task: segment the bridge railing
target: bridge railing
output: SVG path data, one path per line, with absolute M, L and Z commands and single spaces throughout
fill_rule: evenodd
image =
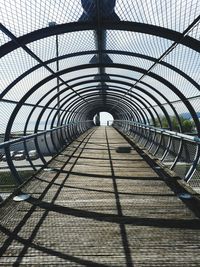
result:
M 200 153 L 200 140 L 197 136 L 193 136 L 172 131 L 165 129 L 159 128 L 144 124 L 132 121 L 114 120 L 113 126 L 121 131 L 133 139 L 136 144 L 145 149 L 151 154 L 160 159 L 163 163 L 176 172 L 178 176 L 179 176 L 189 183 L 191 184 L 191 186 L 197 190 L 200 190 L 200 165 L 199 161 Z
M 6 142 L 0 143 L 0 191 L 9 191 L 13 188 L 20 184 L 29 176 L 42 167 L 46 165 L 49 160 L 55 155 L 57 154 L 72 141 L 79 137 L 79 136 L 93 125 L 93 121 L 80 121 L 76 122 L 72 122 L 66 125 L 59 126 L 52 129 L 42 131 L 24 136 L 18 134 L 18 138 L 12 136 L 10 140 Z

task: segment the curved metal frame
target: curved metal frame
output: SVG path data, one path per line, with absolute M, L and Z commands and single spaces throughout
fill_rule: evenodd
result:
M 51 75 L 38 82 L 24 95 L 16 105 L 9 119 L 5 133 L 5 142 L 9 142 L 11 131 L 17 115 L 19 111 L 29 97 L 43 85 L 56 78 L 60 78 L 61 82 L 60 86 L 65 85 L 66 87 L 60 91 L 55 93 L 53 97 L 43 105 L 40 104 L 50 93 L 55 92 L 57 87 L 52 88 L 36 102 L 28 116 L 24 126 L 24 135 L 26 135 L 30 119 L 37 107 L 42 108 L 37 118 L 34 130 L 35 135 L 34 140 L 36 149 L 43 163 L 47 163 L 39 147 L 37 135 L 41 119 L 48 108 L 50 111 L 44 126 L 44 131 L 48 132 L 47 127 L 49 121 L 54 111 L 50 127 L 52 130 L 59 112 L 62 118 L 61 125 L 69 124 L 74 121 L 80 122 L 78 127 L 68 127 L 68 131 L 63 132 L 60 128 L 56 131 L 58 146 L 54 140 L 54 134 L 52 131 L 50 137 L 54 150 L 58 152 L 66 143 L 66 138 L 75 138 L 88 128 L 80 121 L 85 121 L 92 120 L 96 112 L 105 110 L 112 113 L 115 118 L 129 121 L 132 118 L 143 123 L 150 123 L 149 117 L 155 125 L 154 112 L 161 125 L 160 115 L 151 103 L 137 92 L 141 92 L 152 100 L 162 112 L 167 120 L 170 130 L 172 130 L 172 125 L 170 117 L 166 109 L 154 95 L 140 86 L 130 83 L 138 81 L 131 77 L 108 73 L 109 77 L 113 77 L 117 79 L 107 80 L 103 75 L 102 71 L 94 76 L 95 80 L 91 79 L 94 75 L 86 75 L 66 81 L 59 77 L 64 74 L 75 72 L 85 69 L 97 68 L 101 70 L 107 68 L 128 70 L 146 75 L 163 84 L 179 97 L 178 98 L 185 106 L 190 113 L 197 129 L 198 137 L 200 137 L 200 127 L 198 118 L 194 109 L 182 92 L 171 83 L 164 78 L 152 72 L 135 66 L 113 63 L 104 63 L 101 59 L 100 63 L 85 64 L 58 71 L 57 73 L 50 71 Z M 29 52 L 26 45 L 35 41 L 58 34 L 80 31 L 94 30 L 98 30 L 99 25 L 95 22 L 77 22 L 58 25 L 52 28 L 41 29 L 18 38 L 14 36 L 0 23 L 0 29 L 13 40 L 0 47 L 0 58 L 20 47 Z M 102 21 L 101 26 L 101 30 L 118 30 L 143 33 L 167 39 L 183 45 L 200 53 L 200 41 L 181 33 L 164 28 L 156 26 L 133 22 L 122 22 Z M 0 95 L 0 99 L 4 100 L 6 95 L 16 84 L 41 67 L 46 66 L 49 71 L 48 64 L 64 59 L 89 54 L 94 55 L 99 53 L 99 49 L 92 51 L 83 51 L 57 57 L 51 59 L 44 62 L 38 60 L 39 64 L 26 71 L 11 83 Z M 145 86 L 165 100 L 177 119 L 181 133 L 182 127 L 180 117 L 175 108 L 165 96 L 150 84 L 140 81 L 140 84 Z M 104 50 L 101 46 L 101 54 L 107 54 L 126 55 L 141 58 L 156 63 L 158 59 L 141 54 L 124 51 Z M 177 68 L 163 61 L 159 61 L 159 64 L 166 67 L 180 75 L 190 83 L 198 90 L 200 90 L 199 84 L 193 80 L 190 76 Z M 21 181 L 10 156 L 9 146 L 5 146 L 5 151 L 7 158 L 8 164 L 19 183 Z M 189 180 L 195 169 L 199 159 L 200 153 L 199 145 L 197 145 L 194 162 L 185 178 Z M 101 86 L 104 82 L 108 85 L 104 104 L 98 86 L 88 86 L 88 84 L 98 82 Z M 162 160 L 168 155 L 173 137 L 169 137 Z M 173 168 L 176 164 L 182 152 L 182 142 L 180 142 L 178 152 L 172 167 Z M 142 138 L 141 128 L 136 126 L 136 131 L 139 137 L 138 142 L 141 142 Z M 45 142 L 49 153 L 53 153 L 48 144 L 46 134 L 44 134 Z M 154 154 L 156 155 L 160 148 L 163 136 L 161 135 L 158 146 Z M 149 145 L 150 137 L 150 130 L 145 141 L 144 146 Z M 150 143 L 149 151 L 156 137 L 156 133 Z M 35 166 L 27 155 L 29 163 L 35 170 Z M 56 105 L 51 105 L 58 96 L 60 97 Z M 26 141 L 24 141 L 25 150 L 28 156 L 28 151 Z M 67 95 L 65 95 L 66 90 L 73 90 Z M 124 123 L 124 130 L 127 131 L 126 123 Z M 118 84 L 115 86 L 109 84 L 109 82 Z M 88 79 L 84 81 L 77 81 L 84 78 Z M 195 25 L 197 20 L 189 26 Z M 81 89 L 75 90 L 79 85 Z M 127 81 L 120 80 L 120 78 L 126 79 Z M 134 87 L 134 93 L 130 90 Z M 131 115 L 125 112 L 130 111 Z M 69 85 L 72 81 L 73 85 Z M 127 86 L 131 88 L 127 90 Z M 127 96 L 131 96 L 130 100 Z

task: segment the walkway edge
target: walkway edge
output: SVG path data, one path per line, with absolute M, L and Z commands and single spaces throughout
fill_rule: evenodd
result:
M 189 209 L 193 211 L 196 216 L 200 218 L 200 195 L 196 192 L 183 180 L 166 166 L 163 165 L 159 159 L 152 158 L 151 155 L 141 148 L 135 144 L 135 142 L 128 136 L 114 127 L 118 133 L 120 133 L 125 139 L 140 155 L 154 170 L 165 182 L 177 196 L 182 193 L 190 194 L 191 195 L 191 199 L 181 199 L 188 207 Z M 156 167 L 161 167 L 157 170 Z

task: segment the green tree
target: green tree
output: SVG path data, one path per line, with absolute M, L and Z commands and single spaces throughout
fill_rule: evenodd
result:
M 184 120 L 182 124 L 183 126 L 183 132 L 191 133 L 194 129 L 194 125 L 193 121 L 188 120 Z
M 180 120 L 182 127 L 183 133 L 191 133 L 194 129 L 194 122 L 188 119 L 181 117 L 180 116 Z M 156 127 L 169 128 L 169 124 L 166 117 L 165 116 L 161 116 L 163 117 L 160 117 L 161 125 L 158 119 L 155 119 L 155 123 L 154 126 Z M 171 123 L 172 127 L 172 131 L 180 132 L 180 128 L 179 123 L 176 117 L 174 116 L 170 116 Z M 153 123 L 152 124 L 153 126 Z

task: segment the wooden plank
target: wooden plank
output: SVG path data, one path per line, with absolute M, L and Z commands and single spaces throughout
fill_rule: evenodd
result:
M 166 184 L 134 149 L 129 155 L 116 153 L 115 148 L 120 145 L 127 145 L 125 139 L 111 127 L 99 127 L 93 134 L 88 132 L 83 135 L 50 163 L 49 167 L 57 169 L 53 172 L 42 171 L 27 184 L 23 187 L 23 191 L 32 195 L 28 201 L 17 203 L 10 200 L 1 209 L 0 241 L 1 245 L 0 254 L 0 266 L 93 266 L 112 267 L 170 266 L 200 266 L 200 220 L 195 215 L 171 190 Z

